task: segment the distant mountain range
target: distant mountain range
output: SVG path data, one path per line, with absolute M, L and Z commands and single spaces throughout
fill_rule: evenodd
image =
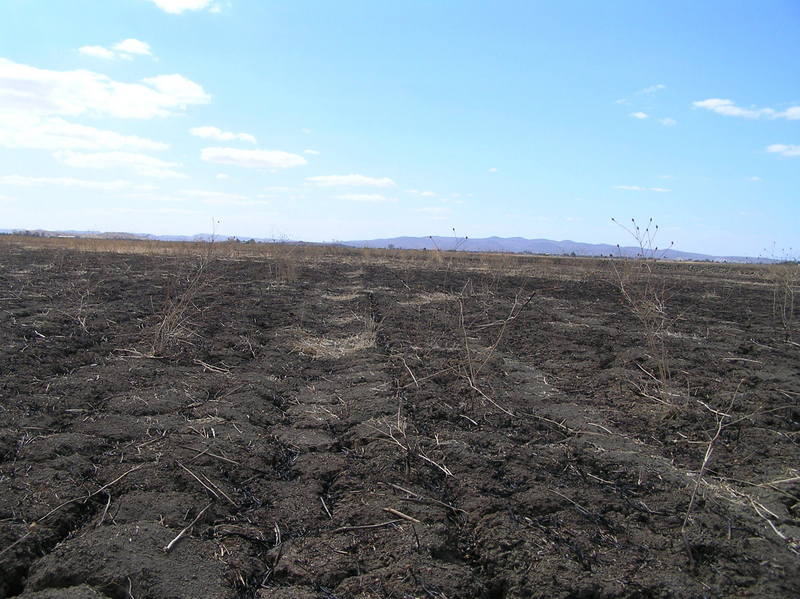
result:
M 630 246 L 623 247 L 607 244 L 593 244 L 566 240 L 530 239 L 519 237 L 504 238 L 498 237 L 478 238 L 474 239 L 437 236 L 409 237 L 332 242 L 337 245 L 358 248 L 384 248 L 428 250 L 539 254 L 548 255 L 603 256 L 616 256 L 635 257 L 641 255 L 641 248 Z M 199 234 L 191 236 L 138 234 L 119 232 L 19 230 L 0 229 L 0 233 L 22 233 L 51 237 L 72 237 L 189 242 L 210 241 L 213 237 L 208 234 Z M 671 248 L 655 252 L 657 257 L 671 260 L 732 262 L 743 263 L 769 263 L 777 261 L 770 258 L 738 256 L 716 256 L 699 253 L 682 251 Z M 266 238 L 238 238 L 242 240 L 269 243 L 280 242 L 301 244 L 310 242 L 279 240 Z
M 583 243 L 569 240 L 556 241 L 545 239 L 530 239 L 518 237 L 504 238 L 498 237 L 480 238 L 476 239 L 432 236 L 433 237 L 407 237 L 339 242 L 343 245 L 354 247 L 411 249 L 475 251 L 476 252 L 498 252 L 558 255 L 593 256 L 616 256 L 635 257 L 642 254 L 642 249 L 638 247 L 621 247 L 616 245 Z M 646 253 L 660 258 L 674 260 L 743 262 L 747 263 L 772 262 L 768 259 L 738 256 L 715 256 L 672 249 L 664 249 Z

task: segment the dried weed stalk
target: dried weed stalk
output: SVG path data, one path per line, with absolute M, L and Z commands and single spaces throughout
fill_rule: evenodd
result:
M 430 450 L 426 448 L 422 437 L 412 430 L 407 418 L 402 415 L 400 406 L 394 419 L 387 418 L 374 424 L 367 423 L 369 427 L 377 432 L 386 440 L 401 448 L 404 452 L 406 465 L 406 476 L 410 475 L 414 462 L 418 459 L 423 461 L 448 477 L 453 475 L 449 468 L 440 460 L 430 457 Z M 436 446 L 442 445 L 437 437 Z
M 795 332 L 796 322 L 795 294 L 800 290 L 800 262 L 785 262 L 784 263 L 772 265 L 769 270 L 769 277 L 772 281 L 773 293 L 772 313 L 781 325 L 784 335 L 784 341 L 793 344 L 792 337 Z
M 469 342 L 470 336 L 464 315 L 464 301 L 466 286 L 459 297 L 459 324 L 464 346 L 463 350 L 464 362 L 459 371 L 468 383 L 469 387 L 483 399 L 507 415 L 514 416 L 513 412 L 502 406 L 483 391 L 479 385 L 479 377 L 486 366 L 496 352 L 508 329 L 519 317 L 535 296 L 535 292 L 528 295 L 526 299 L 521 299 L 526 296 L 522 290 L 515 296 L 507 318 L 480 326 L 480 328 L 499 327 L 499 331 L 493 343 L 481 353 L 471 347 Z M 468 281 L 467 285 L 472 284 Z
M 192 336 L 190 321 L 191 315 L 199 311 L 194 300 L 207 283 L 209 268 L 214 259 L 214 253 L 213 243 L 209 243 L 208 248 L 204 247 L 197 263 L 185 280 L 185 286 L 179 291 L 174 291 L 169 294 L 164 307 L 153 330 L 151 340 L 151 356 L 161 356 L 178 342 L 183 341 Z
M 626 305 L 642 327 L 646 347 L 657 364 L 657 376 L 650 375 L 663 387 L 671 379 L 668 351 L 665 338 L 670 322 L 668 307 L 669 290 L 663 276 L 659 276 L 654 267 L 658 260 L 663 257 L 666 250 L 661 250 L 654 244 L 658 231 L 658 225 L 654 225 L 651 218 L 644 230 L 631 218 L 632 224 L 629 228 L 612 218 L 613 222 L 622 228 L 633 237 L 639 248 L 638 254 L 633 258 L 623 256 L 619 247 L 619 259 L 611 261 L 617 286 Z

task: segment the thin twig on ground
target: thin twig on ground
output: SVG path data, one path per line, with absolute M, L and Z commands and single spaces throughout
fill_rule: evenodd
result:
M 211 507 L 212 503 L 210 503 L 204 507 L 186 527 L 179 532 L 177 536 L 168 543 L 162 550 L 167 553 L 170 552 L 175 545 L 196 523 L 203 515 L 209 507 Z
M 375 524 L 367 525 L 347 526 L 338 528 L 333 530 L 332 532 L 335 533 L 345 532 L 355 530 L 361 530 L 379 528 L 388 526 L 399 523 L 404 521 L 401 519 L 395 519 L 384 522 Z

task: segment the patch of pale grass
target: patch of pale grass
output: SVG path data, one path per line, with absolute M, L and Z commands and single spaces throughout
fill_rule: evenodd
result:
M 376 347 L 377 325 L 372 318 L 368 317 L 364 321 L 364 329 L 356 334 L 340 338 L 330 338 L 313 335 L 302 329 L 296 329 L 297 337 L 292 344 L 292 350 L 311 357 L 337 359 L 362 350 Z
M 443 292 L 431 292 L 429 293 L 422 293 L 415 295 L 412 299 L 398 303 L 398 305 L 405 306 L 420 306 L 435 302 L 450 301 L 454 300 L 454 296 Z
M 348 316 L 343 316 L 329 317 L 324 319 L 324 323 L 334 326 L 344 326 L 349 325 L 355 322 L 362 320 L 358 315 L 354 314 Z
M 323 294 L 322 297 L 323 298 L 331 301 L 342 302 L 350 301 L 357 298 L 361 296 L 360 292 L 349 292 L 351 293 L 331 294 Z

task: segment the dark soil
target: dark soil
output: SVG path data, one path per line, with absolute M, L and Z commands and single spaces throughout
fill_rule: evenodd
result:
M 271 597 L 280 598 L 434 598 L 787 597 L 800 595 L 800 447 L 800 344 L 773 314 L 773 293 L 766 267 L 655 264 L 665 314 L 659 334 L 650 336 L 621 295 L 609 261 L 531 258 L 494 264 L 488 257 L 393 253 L 297 255 L 290 269 L 268 257 L 211 259 L 39 249 L 12 243 L 0 249 L 0 597 L 49 598 Z M 168 552 L 163 549 L 197 518 Z

